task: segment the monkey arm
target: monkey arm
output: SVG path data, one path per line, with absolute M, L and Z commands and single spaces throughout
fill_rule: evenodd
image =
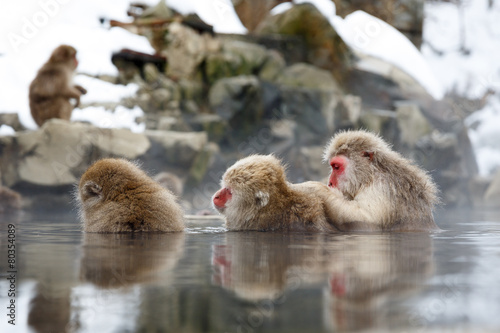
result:
M 87 92 L 87 90 L 81 86 L 79 85 L 74 85 L 75 88 L 80 91 L 82 95 L 86 94 Z
M 324 201 L 326 213 L 329 219 L 342 231 L 370 231 L 383 230 L 389 222 L 390 210 L 390 200 L 384 196 L 382 191 L 373 185 L 365 188 L 352 200 L 347 200 L 337 188 L 329 189 L 326 193 L 323 188 L 318 193 Z

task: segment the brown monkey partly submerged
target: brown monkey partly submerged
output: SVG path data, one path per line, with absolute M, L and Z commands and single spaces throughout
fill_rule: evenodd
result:
M 79 105 L 81 95 L 86 94 L 86 90 L 82 86 L 72 84 L 72 78 L 78 63 L 76 56 L 77 51 L 72 46 L 66 45 L 61 45 L 54 50 L 49 59 L 41 68 L 38 72 L 36 77 L 31 83 L 29 89 L 29 102 L 32 116 L 38 126 L 42 126 L 44 122 L 50 119 L 55 118 L 70 120 L 72 110 Z M 74 98 L 76 101 L 75 106 L 69 101 Z
M 332 231 L 336 230 L 327 216 L 323 201 L 315 192 L 316 188 L 321 188 L 328 193 L 328 189 L 325 185 L 315 182 L 308 182 L 306 187 L 302 184 L 291 184 L 287 182 L 284 169 L 279 160 L 271 155 L 253 155 L 238 161 L 224 173 L 221 184 L 222 188 L 213 195 L 213 205 L 226 219 L 226 227 L 230 230 L 287 230 L 310 231 Z
M 136 165 L 123 159 L 102 159 L 88 168 L 81 178 L 77 196 L 79 203 L 80 214 L 84 231 L 108 233 L 113 232 L 137 232 L 146 231 L 175 232 L 184 230 L 183 211 L 176 201 L 176 197 L 170 192 L 152 179 Z
M 330 187 L 332 195 L 321 192 L 322 196 L 328 204 L 330 218 L 335 220 L 338 228 L 345 231 L 354 230 L 394 230 L 405 231 L 434 230 L 438 229 L 433 219 L 432 210 L 439 200 L 437 194 L 437 187 L 428 174 L 394 151 L 390 147 L 382 138 L 366 131 L 347 131 L 335 135 L 325 149 L 324 158 L 332 168 L 328 186 Z

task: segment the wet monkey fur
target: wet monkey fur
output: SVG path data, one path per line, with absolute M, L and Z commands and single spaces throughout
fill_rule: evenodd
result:
M 408 231 L 439 230 L 434 221 L 432 211 L 434 207 L 439 201 L 437 188 L 435 184 L 427 173 L 393 150 L 382 138 L 367 131 L 348 131 L 339 133 L 333 137 L 326 147 L 324 153 L 324 160 L 329 163 L 332 169 L 328 182 L 332 195 L 321 192 L 321 196 L 326 200 L 331 218 L 335 220 L 338 227 L 343 231 L 360 230 L 385 230 Z
M 44 122 L 50 119 L 55 118 L 70 120 L 71 116 L 72 110 L 79 105 L 81 95 L 87 92 L 82 86 L 72 84 L 72 78 L 78 65 L 76 57 L 76 49 L 68 45 L 61 45 L 54 50 L 49 59 L 39 70 L 35 78 L 31 83 L 29 89 L 29 103 L 32 116 L 38 126 L 42 126 Z M 69 99 L 77 100 L 74 106 Z
M 101 159 L 88 168 L 81 178 L 76 196 L 78 201 L 81 221 L 85 232 L 109 233 L 120 232 L 175 232 L 184 230 L 184 222 L 183 211 L 176 201 L 176 197 L 168 190 L 153 180 L 135 164 L 123 159 L 109 159 Z
M 319 189 L 323 189 L 327 194 L 329 191 L 326 185 L 316 182 L 309 182 L 302 184 L 291 184 L 287 182 L 284 168 L 279 160 L 271 155 L 253 155 L 238 161 L 225 172 L 222 178 L 220 190 L 216 192 L 212 198 L 214 208 L 226 217 L 226 227 L 230 230 L 255 230 L 264 231 L 277 230 L 300 231 L 337 231 L 326 214 L 326 209 L 322 200 L 315 192 Z

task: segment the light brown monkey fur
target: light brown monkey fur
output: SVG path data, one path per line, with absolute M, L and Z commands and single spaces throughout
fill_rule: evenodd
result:
M 435 205 L 439 202 L 437 187 L 428 174 L 410 161 L 391 149 L 389 145 L 380 137 L 366 131 L 347 131 L 336 134 L 325 148 L 324 159 L 332 165 L 332 175 L 330 179 L 330 189 L 333 195 L 321 194 L 328 203 L 329 215 L 336 222 L 339 229 L 344 231 L 359 230 L 392 230 L 405 231 L 438 230 L 433 218 L 432 211 Z M 333 163 L 337 160 L 345 158 L 347 162 L 337 179 L 332 178 L 338 166 Z
M 79 105 L 81 95 L 87 92 L 82 86 L 72 84 L 72 78 L 78 63 L 76 56 L 77 51 L 72 46 L 66 45 L 61 45 L 55 49 L 47 62 L 43 65 L 30 85 L 29 90 L 29 102 L 32 116 L 38 126 L 42 126 L 44 122 L 50 119 L 55 118 L 70 120 L 72 110 Z M 77 100 L 74 106 L 69 99 Z
M 175 232 L 184 230 L 183 211 L 177 203 L 175 196 L 152 179 L 136 165 L 123 159 L 102 159 L 93 164 L 81 177 L 77 197 L 79 201 L 80 215 L 84 231 L 101 233 L 154 231 L 163 232 Z
M 287 182 L 284 168 L 278 159 L 271 155 L 253 155 L 238 161 L 224 173 L 221 183 L 222 188 L 213 197 L 214 208 L 226 217 L 226 227 L 230 230 L 258 230 L 262 231 L 275 230 L 304 231 L 335 231 L 336 229 L 327 217 L 323 201 L 316 193 L 317 188 L 328 189 L 325 185 L 317 182 L 308 182 L 306 187 L 301 184 L 291 184 Z M 223 193 L 229 190 L 229 195 Z

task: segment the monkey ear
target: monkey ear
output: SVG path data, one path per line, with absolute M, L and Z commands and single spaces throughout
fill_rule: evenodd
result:
M 102 192 L 102 189 L 99 185 L 92 181 L 88 181 L 88 182 L 84 184 L 83 189 L 83 193 L 84 193 L 90 197 L 93 197 L 100 196 Z
M 268 204 L 269 200 L 269 194 L 265 192 L 259 191 L 255 194 L 255 196 L 257 205 L 261 208 L 266 206 Z
M 374 152 L 372 151 L 364 151 L 363 153 L 363 157 L 368 157 L 370 162 L 371 161 L 372 161 L 374 156 Z

